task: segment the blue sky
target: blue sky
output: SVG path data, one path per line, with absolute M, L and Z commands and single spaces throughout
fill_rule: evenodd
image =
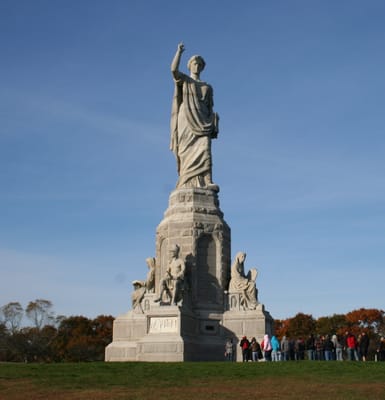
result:
M 201 53 L 207 64 L 202 77 L 214 87 L 215 109 L 221 116 L 219 139 L 213 142 L 214 180 L 220 186 L 220 206 L 232 231 L 232 256 L 241 250 L 247 252 L 246 268 L 258 267 L 259 299 L 275 318 L 288 318 L 301 311 L 316 317 L 348 312 L 361 307 L 384 309 L 385 255 L 385 51 L 385 3 L 379 0 L 205 1 L 115 1 L 1 0 L 0 11 L 0 306 L 14 300 L 23 304 L 41 297 L 52 301 L 56 314 L 95 316 L 101 314 L 119 315 L 130 309 L 131 280 L 144 278 L 147 271 L 145 259 L 155 255 L 155 229 L 161 220 L 177 178 L 174 156 L 169 150 L 169 124 L 173 86 L 169 67 L 178 43 L 183 40 L 186 48 L 181 69 L 185 71 L 188 57 Z

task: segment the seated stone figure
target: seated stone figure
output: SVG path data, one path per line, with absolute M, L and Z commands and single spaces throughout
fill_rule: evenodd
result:
M 145 293 L 153 293 L 155 286 L 155 258 L 151 257 L 146 259 L 146 262 L 149 269 L 147 276 L 145 281 L 134 280 L 132 283 L 134 288 L 134 292 L 133 292 L 131 297 L 132 303 L 132 309 L 139 309 L 142 313 L 143 311 L 141 304 L 143 300 Z
M 240 300 L 241 304 L 245 310 L 255 310 L 258 304 L 257 297 L 257 291 L 255 283 L 258 273 L 255 268 L 251 269 L 246 277 L 244 270 L 244 262 L 246 257 L 246 253 L 240 252 L 236 255 L 234 262 L 231 267 L 231 277 L 229 287 L 229 292 L 241 293 Z
M 159 302 L 163 301 L 163 295 L 166 294 L 172 305 L 176 305 L 182 298 L 182 294 L 184 286 L 185 264 L 183 260 L 179 257 L 180 247 L 176 244 L 170 251 L 171 255 L 171 259 L 168 267 L 166 271 L 165 276 L 161 279 L 160 284 L 160 291 L 159 298 L 156 299 L 155 302 Z

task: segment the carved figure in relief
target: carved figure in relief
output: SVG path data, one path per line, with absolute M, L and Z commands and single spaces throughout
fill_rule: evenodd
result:
M 131 296 L 132 304 L 132 309 L 143 313 L 143 309 L 141 305 L 142 302 L 146 291 L 146 287 L 141 284 L 141 281 L 136 280 L 132 282 L 134 289 L 134 290 Z
M 176 305 L 182 298 L 182 294 L 184 286 L 185 270 L 185 264 L 183 260 L 179 258 L 180 248 L 177 244 L 170 251 L 170 262 L 166 271 L 165 276 L 161 279 L 160 284 L 160 291 L 159 298 L 156 299 L 155 302 L 159 302 L 163 301 L 164 294 L 166 294 L 172 305 Z
M 145 260 L 149 269 L 147 276 L 145 281 L 134 280 L 132 283 L 134 288 L 134 292 L 133 292 L 131 297 L 133 310 L 138 309 L 143 313 L 143 309 L 141 305 L 143 300 L 145 293 L 153 293 L 155 286 L 155 258 L 150 257 Z
M 241 297 L 240 300 L 241 304 L 245 310 L 252 310 L 256 308 L 258 304 L 257 297 L 257 291 L 255 282 L 258 274 L 258 272 L 254 267 L 249 271 L 247 275 L 245 275 L 244 268 L 244 262 L 246 257 L 246 253 L 238 252 L 236 256 L 231 267 L 231 277 L 229 287 L 229 292 L 241 293 Z
M 213 110 L 213 88 L 208 84 L 200 80 L 200 74 L 205 66 L 205 60 L 200 56 L 196 55 L 191 57 L 187 65 L 190 72 L 190 77 L 179 71 L 181 56 L 185 49 L 184 45 L 180 42 L 171 65 L 171 71 L 175 84 L 175 88 L 172 106 L 171 123 L 171 142 L 170 147 L 176 157 L 179 178 L 177 184 L 177 188 L 190 187 L 202 187 L 218 191 L 219 187 L 212 182 L 212 166 L 211 139 L 217 138 L 219 117 Z
M 145 280 L 146 291 L 150 293 L 153 293 L 155 289 L 155 263 L 156 261 L 154 257 L 150 257 L 146 259 L 147 267 L 148 265 L 149 270 L 147 274 L 146 281 Z

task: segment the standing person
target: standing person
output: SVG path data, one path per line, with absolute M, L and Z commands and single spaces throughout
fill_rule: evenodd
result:
M 330 335 L 326 335 L 323 343 L 324 345 L 324 358 L 326 361 L 330 361 L 333 360 L 334 345 L 332 341 L 329 336 Z
M 377 360 L 382 362 L 385 361 L 385 338 L 383 337 L 381 337 L 377 349 Z
M 260 345 L 254 336 L 251 341 L 250 348 L 252 355 L 252 361 L 257 363 L 260 357 L 261 351 L 261 349 Z
M 275 361 L 280 361 L 280 343 L 278 339 L 274 334 L 271 339 L 272 353 L 271 351 L 272 361 L 277 362 Z
M 296 358 L 296 340 L 291 338 L 289 338 L 289 360 L 294 361 Z
M 265 334 L 264 337 L 262 344 L 262 346 L 261 346 L 264 353 L 265 362 L 266 361 L 272 361 L 271 355 L 272 351 L 272 347 L 270 339 L 268 334 Z
M 304 341 L 301 337 L 299 338 L 298 338 L 295 344 L 296 354 L 296 360 L 304 360 L 305 349 L 305 345 Z
M 170 147 L 176 156 L 178 176 L 177 188 L 194 187 L 201 187 L 219 191 L 218 186 L 212 183 L 212 166 L 211 139 L 217 138 L 219 117 L 213 110 L 213 88 L 199 77 L 205 66 L 205 60 L 200 56 L 196 55 L 191 57 L 187 65 L 190 72 L 190 77 L 179 71 L 179 66 L 182 54 L 185 50 L 184 45 L 180 42 L 171 65 L 171 70 L 175 85 L 171 118 L 171 140 Z
M 369 346 L 369 338 L 365 331 L 363 331 L 361 335 L 361 337 L 359 343 L 360 355 L 363 362 L 367 361 L 367 358 Z
M 306 347 L 308 360 L 315 360 L 315 342 L 314 335 L 312 334 L 310 334 L 306 341 Z
M 324 353 L 323 338 L 319 335 L 317 335 L 315 341 L 315 359 L 318 361 L 322 361 L 324 358 Z
M 289 361 L 289 341 L 287 337 L 285 336 L 284 335 L 281 341 L 281 360 L 284 361 Z
M 335 360 L 339 361 L 343 361 L 343 356 L 342 354 L 343 350 L 342 345 L 340 340 L 336 334 L 334 334 L 331 339 L 333 343 L 335 351 Z
M 347 358 L 350 362 L 351 361 L 357 360 L 358 356 L 358 354 L 356 357 L 357 352 L 356 347 L 357 349 L 357 342 L 356 338 L 351 332 L 347 332 L 346 342 Z
M 228 361 L 233 361 L 233 340 L 230 338 L 228 338 L 225 344 L 225 359 Z
M 249 353 L 250 343 L 246 336 L 244 336 L 241 341 L 240 344 L 240 346 L 242 350 L 242 356 L 243 362 L 247 362 L 249 359 Z

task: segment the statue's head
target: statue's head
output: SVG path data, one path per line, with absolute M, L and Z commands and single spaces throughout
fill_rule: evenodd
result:
M 155 258 L 151 257 L 150 257 L 146 259 L 147 267 L 148 265 L 149 269 L 151 269 L 155 268 L 155 262 L 156 262 Z
M 200 69 L 198 70 L 202 71 L 205 67 L 206 64 L 203 58 L 199 55 L 193 55 L 189 60 L 187 64 L 188 69 L 191 71 L 191 65 L 195 60 L 199 65 L 200 63 Z
M 246 253 L 242 252 L 238 252 L 236 256 L 236 260 L 241 264 L 244 263 L 246 257 Z
M 132 284 L 135 290 L 136 290 L 142 287 L 143 286 L 141 282 L 142 281 L 135 280 L 131 282 L 133 283 Z

